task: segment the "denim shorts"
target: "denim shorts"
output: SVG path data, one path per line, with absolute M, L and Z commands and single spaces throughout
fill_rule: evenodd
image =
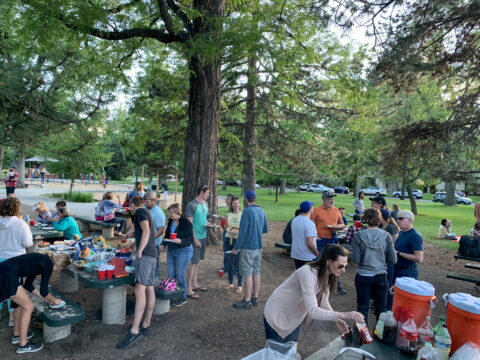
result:
M 262 249 L 241 249 L 240 252 L 239 270 L 241 275 L 247 277 L 254 275 L 258 275 L 260 274 L 262 254 Z

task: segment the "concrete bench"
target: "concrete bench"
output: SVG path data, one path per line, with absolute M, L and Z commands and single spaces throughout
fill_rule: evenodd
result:
M 92 229 L 102 229 L 102 235 L 107 239 L 114 237 L 114 229 L 121 225 L 118 223 L 110 223 L 102 221 L 98 221 L 92 218 L 77 216 L 73 217 L 77 222 L 79 226 L 79 230 L 82 232 L 86 232 Z
M 176 289 L 172 291 L 162 291 L 159 287 L 155 287 L 156 300 L 153 315 L 160 315 L 169 311 L 170 305 L 170 300 L 181 297 L 184 293 L 184 289 L 177 285 Z
M 282 242 L 276 242 L 275 245 L 275 247 L 279 248 L 284 249 L 287 253 L 291 251 L 291 244 L 289 244 Z
M 78 304 L 70 300 L 64 296 L 57 290 L 49 286 L 49 292 L 54 296 L 61 299 L 67 303 L 63 308 L 57 309 L 51 309 L 45 301 L 33 295 L 31 297 L 35 307 L 35 311 L 37 315 L 43 322 L 43 338 L 45 342 L 53 342 L 65 338 L 71 334 L 71 324 L 80 322 L 85 319 L 85 310 Z
M 447 274 L 447 278 L 450 278 L 468 282 L 472 282 L 476 284 L 478 286 L 480 286 L 480 278 L 478 278 L 464 274 L 456 273 L 449 273 L 451 274 Z

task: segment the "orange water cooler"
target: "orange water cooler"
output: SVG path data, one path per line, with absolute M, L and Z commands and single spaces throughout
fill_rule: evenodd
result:
M 452 339 L 451 350 L 450 354 L 453 355 L 456 350 L 468 341 L 470 341 L 480 346 L 480 299 L 469 294 L 463 293 L 454 293 L 450 294 L 444 294 L 443 298 L 447 304 L 447 319 L 446 321 L 448 330 Z
M 413 278 L 405 277 L 401 277 L 396 279 L 393 289 L 393 306 L 392 310 L 394 314 L 397 307 L 404 307 L 410 310 L 414 317 L 417 327 L 422 324 L 427 316 L 431 316 L 431 309 L 436 305 L 437 301 L 435 294 L 435 290 L 432 284 L 424 281 L 420 281 Z

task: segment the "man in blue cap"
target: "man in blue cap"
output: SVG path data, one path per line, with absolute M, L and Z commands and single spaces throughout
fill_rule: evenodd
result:
M 262 256 L 262 246 L 263 234 L 268 232 L 268 227 L 265 212 L 256 205 L 256 193 L 250 190 L 245 193 L 246 207 L 243 211 L 240 222 L 239 233 L 232 252 L 234 254 L 240 253 L 239 270 L 244 280 L 245 297 L 242 301 L 234 303 L 233 307 L 238 308 L 249 309 L 253 306 L 258 306 L 258 298 L 260 286 L 260 268 Z
M 298 269 L 306 263 L 314 260 L 320 255 L 316 246 L 316 239 L 317 233 L 315 224 L 310 218 L 314 203 L 309 201 L 303 201 L 299 207 L 300 214 L 292 220 L 291 230 L 292 228 L 292 242 L 291 257 L 294 261 L 296 269 Z

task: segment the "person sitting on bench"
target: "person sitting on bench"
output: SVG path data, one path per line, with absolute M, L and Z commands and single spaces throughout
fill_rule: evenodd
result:
M 58 209 L 58 215 L 55 220 L 52 224 L 56 231 L 63 231 L 65 239 L 71 240 L 75 239 L 75 234 L 80 240 L 82 237 L 77 222 L 71 217 L 70 212 L 67 207 L 63 207 Z
M 30 253 L 11 258 L 0 263 L 0 302 L 5 300 L 10 299 L 14 308 L 14 326 L 12 340 L 12 344 L 19 344 L 15 352 L 20 353 L 36 352 L 43 348 L 43 344 L 35 344 L 29 340 L 33 335 L 28 330 L 32 313 L 34 309 L 34 305 L 27 293 L 26 290 L 48 302 L 52 308 L 59 308 L 65 305 L 63 301 L 49 294 L 48 285 L 52 273 L 57 273 L 62 269 L 67 268 L 71 262 L 70 257 L 64 253 L 53 254 L 52 252 L 47 252 L 43 253 Z M 32 285 L 37 275 L 41 275 L 40 290 L 37 289 Z

